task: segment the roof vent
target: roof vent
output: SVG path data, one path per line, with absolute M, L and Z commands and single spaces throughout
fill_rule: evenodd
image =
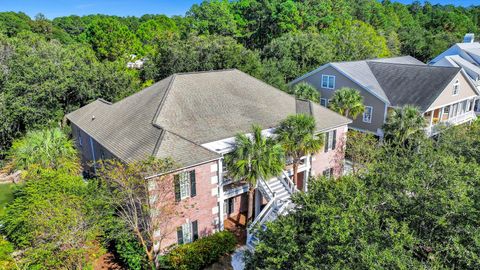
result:
M 467 33 L 464 37 L 463 43 L 473 43 L 474 41 L 474 34 L 472 33 Z
M 92 121 L 95 120 L 95 115 L 92 115 Z

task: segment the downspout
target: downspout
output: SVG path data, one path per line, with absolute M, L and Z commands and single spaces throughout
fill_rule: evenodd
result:
M 96 174 L 96 161 L 94 149 L 92 137 L 90 136 L 89 135 L 89 140 L 92 154 L 93 162 L 94 173 Z

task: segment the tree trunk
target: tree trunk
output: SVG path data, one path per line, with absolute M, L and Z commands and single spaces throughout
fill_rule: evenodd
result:
M 247 219 L 247 223 L 253 221 L 253 215 L 254 197 L 254 192 L 255 190 L 253 186 L 252 185 L 249 189 L 248 194 L 248 206 Z
M 144 250 L 147 256 L 148 262 L 148 264 L 153 268 L 151 269 L 156 269 L 154 260 L 153 251 L 153 246 L 151 251 L 149 249 L 144 239 L 139 230 L 140 229 L 135 229 L 135 233 L 136 233 L 138 239 L 140 240 L 141 244 L 144 248 Z
M 293 175 L 292 180 L 293 182 L 296 186 L 298 189 L 297 174 L 298 168 L 298 164 L 297 162 L 299 161 L 294 161 L 293 164 Z

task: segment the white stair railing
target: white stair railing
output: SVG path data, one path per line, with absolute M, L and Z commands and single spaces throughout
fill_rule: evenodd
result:
M 274 197 L 273 199 L 269 201 L 259 214 L 254 220 L 247 228 L 247 244 L 251 242 L 252 236 L 255 234 L 257 230 L 256 226 L 259 224 L 263 224 L 265 218 L 275 210 L 276 206 L 276 198 Z
M 259 179 L 258 182 L 258 186 L 263 195 L 268 199 L 266 200 L 271 200 L 275 197 L 275 193 L 268 184 L 267 182 L 262 179 Z
M 282 173 L 283 177 L 279 177 L 281 182 L 286 186 L 290 194 L 292 194 L 298 191 L 297 187 L 296 186 L 288 175 L 285 171 L 282 171 Z

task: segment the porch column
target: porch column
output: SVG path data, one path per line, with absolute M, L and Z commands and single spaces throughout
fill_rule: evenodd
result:
M 430 114 L 431 114 L 429 126 L 431 127 L 433 123 L 433 121 L 434 111 L 431 111 Z
M 255 197 L 254 214 L 254 218 L 255 218 L 260 214 L 261 210 L 262 195 L 258 188 L 255 191 Z
M 304 192 L 307 192 L 308 190 L 308 182 L 310 178 L 311 168 L 311 163 L 312 155 L 308 155 L 306 158 L 306 168 L 304 174 Z
M 438 120 L 439 123 L 442 122 L 443 118 L 444 108 L 443 106 L 441 109 L 440 107 L 439 118 L 439 122 Z
M 219 194 L 218 198 L 219 216 L 219 231 L 223 231 L 224 229 L 224 190 L 223 185 L 224 181 L 223 176 L 223 159 L 220 159 L 217 163 L 218 182 Z

